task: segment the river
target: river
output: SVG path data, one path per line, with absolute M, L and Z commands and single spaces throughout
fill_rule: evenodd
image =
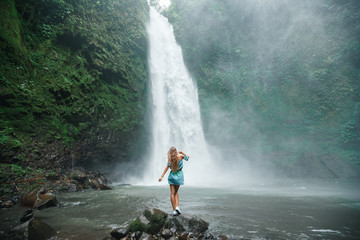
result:
M 342 180 L 338 179 L 328 180 L 311 179 L 311 180 L 284 180 L 249 186 L 243 186 L 223 188 L 204 188 L 184 186 L 180 187 L 180 206 L 184 215 L 195 215 L 209 222 L 209 232 L 216 235 L 223 234 L 232 239 L 248 238 L 253 239 L 360 239 L 360 201 L 359 180 Z M 57 196 L 63 206 L 44 209 L 34 215 L 53 227 L 62 236 L 72 236 L 71 239 L 103 239 L 112 229 L 130 221 L 141 214 L 148 206 L 158 208 L 171 214 L 168 186 L 141 186 L 119 185 L 113 190 L 64 193 Z M 16 207 L 9 210 L 2 210 L 0 216 L 2 228 L 8 227 L 20 218 L 26 208 Z

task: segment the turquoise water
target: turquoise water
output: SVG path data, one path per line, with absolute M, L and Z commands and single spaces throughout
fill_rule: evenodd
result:
M 247 238 L 256 239 L 360 239 L 360 181 L 330 180 L 282 180 L 277 182 L 247 186 L 242 186 L 227 188 L 201 188 L 182 186 L 180 190 L 180 206 L 184 214 L 195 215 L 204 219 L 210 223 L 209 231 L 217 235 L 224 234 L 233 239 Z M 160 186 L 115 186 L 115 190 L 109 191 L 94 191 L 62 194 L 57 197 L 64 207 L 45 209 L 37 212 L 36 216 L 43 220 L 64 236 L 72 236 L 72 239 L 101 239 L 108 235 L 111 229 L 130 221 L 140 215 L 142 211 L 148 207 L 155 207 L 171 214 L 168 187 Z M 7 211 L 1 211 L 0 219 L 4 228 L 6 221 L 10 223 L 12 219 L 19 219 L 24 209 L 18 208 Z

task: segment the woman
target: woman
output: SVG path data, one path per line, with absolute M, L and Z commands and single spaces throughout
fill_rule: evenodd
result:
M 170 166 L 171 170 L 171 171 L 168 177 L 168 182 L 170 186 L 170 190 L 171 194 L 170 198 L 173 209 L 173 215 L 176 216 L 180 214 L 181 214 L 181 212 L 179 206 L 179 199 L 178 190 L 180 186 L 184 184 L 184 176 L 182 171 L 183 165 L 183 159 L 187 161 L 189 158 L 189 156 L 181 151 L 178 152 L 175 147 L 171 147 L 169 151 L 168 152 L 168 162 L 160 178 L 159 177 L 159 181 L 160 183 Z

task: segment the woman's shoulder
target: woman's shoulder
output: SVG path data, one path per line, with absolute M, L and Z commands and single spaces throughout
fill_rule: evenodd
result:
M 186 160 L 187 162 L 188 158 L 187 156 L 183 154 L 179 154 L 179 161 L 184 160 Z

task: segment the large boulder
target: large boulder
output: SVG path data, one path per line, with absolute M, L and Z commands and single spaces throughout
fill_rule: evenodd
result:
M 21 201 L 20 201 L 22 206 L 24 206 L 28 207 L 33 208 L 33 206 L 38 197 L 37 195 L 39 191 L 39 188 L 37 188 L 32 191 L 26 193 L 21 196 Z
M 179 233 L 187 232 L 191 232 L 195 234 L 195 235 L 199 235 L 204 234 L 204 232 L 208 229 L 209 223 L 195 216 L 187 216 L 182 215 L 178 216 L 169 216 L 164 225 L 164 228 L 170 229 L 174 229 Z
M 116 229 L 111 232 L 111 236 L 117 239 L 125 239 L 129 237 L 132 239 L 148 240 L 157 239 L 166 239 L 170 240 L 175 239 L 185 240 L 192 239 L 215 239 L 213 235 L 205 233 L 208 229 L 209 223 L 195 216 L 187 216 L 181 215 L 177 216 L 169 215 L 159 209 L 149 208 L 144 211 L 140 216 L 132 221 L 129 227 L 123 227 Z
M 41 209 L 54 206 L 58 206 L 58 201 L 55 195 L 49 192 L 45 192 L 47 193 L 40 194 L 39 193 L 38 198 L 35 202 L 33 208 L 41 210 L 39 209 Z
M 56 235 L 56 232 L 52 227 L 45 223 L 37 219 L 32 219 L 34 220 L 31 220 L 28 226 L 28 239 L 31 240 L 45 240 L 50 238 Z
M 85 186 L 89 186 L 92 188 L 100 190 L 112 190 L 112 189 L 108 184 L 108 182 L 106 178 L 103 174 L 96 172 L 95 173 L 91 172 L 87 175 L 87 178 L 85 182 Z
M 21 198 L 21 205 L 37 209 L 42 209 L 48 207 L 54 206 L 58 206 L 58 201 L 55 195 L 49 192 L 43 188 L 39 187 L 32 191 L 25 193 Z
M 113 238 L 120 239 L 126 237 L 128 235 L 130 226 L 122 226 L 122 227 L 112 230 L 111 235 Z
M 33 218 L 33 211 L 34 210 L 30 209 L 26 211 L 25 212 L 23 216 L 20 220 L 20 223 L 24 223 L 28 221 L 32 218 Z
M 87 177 L 86 173 L 80 170 L 75 170 L 71 172 L 70 177 L 71 179 L 76 180 L 79 184 L 84 185 L 85 181 L 87 178 Z

